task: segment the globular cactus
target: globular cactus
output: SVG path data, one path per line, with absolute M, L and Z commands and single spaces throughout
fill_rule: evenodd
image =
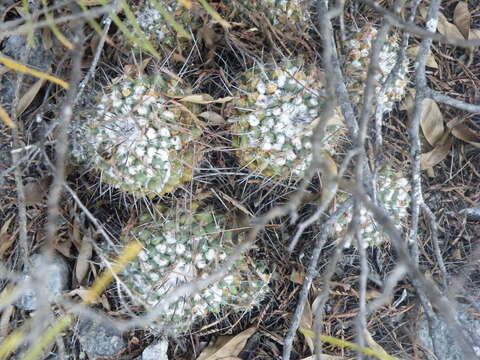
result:
M 317 68 L 303 66 L 302 61 L 286 61 L 279 65 L 262 66 L 246 73 L 239 82 L 236 106 L 235 110 L 237 114 L 233 128 L 233 142 L 242 165 L 266 175 L 286 178 L 290 176 L 301 177 L 307 168 L 312 157 L 310 137 L 320 118 L 323 99 L 320 95 L 322 84 Z M 322 146 L 326 151 L 334 152 L 342 142 L 345 131 L 341 116 L 337 111 L 334 117 L 328 120 L 325 135 L 322 142 Z
M 377 192 L 378 202 L 382 205 L 397 227 L 401 229 L 405 227 L 408 216 L 408 210 L 410 199 L 410 185 L 408 179 L 400 172 L 389 170 L 384 170 L 379 172 L 377 179 Z M 388 236 L 375 221 L 371 213 L 362 206 L 359 216 L 361 232 L 361 242 L 363 247 L 374 246 L 378 246 L 384 243 L 388 240 Z M 352 219 L 353 212 L 351 208 L 347 213 L 340 217 L 336 223 L 333 231 L 336 238 L 340 239 L 345 234 Z M 338 200 L 341 201 L 346 200 L 346 194 L 339 193 Z M 346 247 L 358 245 L 354 239 L 352 243 L 347 243 Z
M 345 77 L 347 81 L 347 87 L 352 96 L 353 104 L 361 104 L 370 58 L 370 54 L 377 31 L 372 25 L 367 24 L 358 31 L 346 42 Z M 387 37 L 379 55 L 379 61 L 376 65 L 378 69 L 375 79 L 375 87 L 376 95 L 378 95 L 382 85 L 384 84 L 388 76 L 393 69 L 398 58 L 399 40 L 397 36 L 393 35 Z M 408 61 L 406 57 L 399 70 L 396 79 L 393 83 L 387 84 L 387 86 L 384 98 L 377 98 L 376 101 L 384 104 L 384 112 L 388 112 L 392 110 L 394 103 L 400 100 L 404 95 L 406 86 L 408 83 Z
M 308 26 L 310 10 L 309 8 L 311 1 L 307 0 L 238 0 L 238 2 L 245 6 L 245 8 L 256 13 L 265 15 L 272 25 L 276 27 L 279 30 L 285 30 L 287 24 L 305 30 Z
M 198 15 L 200 5 L 195 1 L 191 2 L 192 8 L 188 9 L 179 0 L 142 0 L 134 9 L 135 17 L 142 32 L 150 42 L 154 46 L 155 50 L 160 50 L 161 55 L 166 55 L 174 50 L 181 54 L 183 49 L 189 42 L 187 38 L 172 25 L 171 18 L 186 31 L 189 35 L 193 34 L 201 27 L 202 23 L 201 19 Z
M 233 241 L 233 231 L 228 226 L 228 220 L 225 215 L 216 213 L 211 207 L 193 203 L 190 210 L 156 209 L 141 216 L 137 225 L 128 232 L 129 239 L 137 239 L 144 247 L 135 261 L 127 266 L 122 278 L 138 303 L 144 305 L 147 309 L 168 296 L 170 291 L 186 282 L 204 278 L 221 265 L 226 258 L 232 254 L 235 248 Z M 246 310 L 258 304 L 268 291 L 268 278 L 261 270 L 260 266 L 249 265 L 244 257 L 233 265 L 226 277 L 193 296 L 184 298 L 171 305 L 158 320 L 158 325 L 163 326 L 174 335 L 188 330 L 194 321 L 209 314 L 218 312 L 225 306 L 238 310 Z
M 171 81 L 162 76 L 156 76 L 151 78 L 125 79 L 113 86 L 103 95 L 95 108 L 80 117 L 77 123 L 78 127 L 74 132 L 74 144 L 73 155 L 86 167 L 94 169 L 101 174 L 101 179 L 119 189 L 139 196 L 148 195 L 154 196 L 172 191 L 182 183 L 192 179 L 194 169 L 201 152 L 193 141 L 203 132 L 195 125 L 194 113 L 199 111 L 194 104 L 180 104 L 176 96 L 187 95 L 191 91 L 176 80 Z

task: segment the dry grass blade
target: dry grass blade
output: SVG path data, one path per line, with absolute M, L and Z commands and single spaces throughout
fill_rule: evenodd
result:
M 11 128 L 16 128 L 16 124 L 12 121 L 6 110 L 0 105 L 0 118 L 5 124 L 6 125 Z
M 1 63 L 10 68 L 17 71 L 31 75 L 38 78 L 47 80 L 57 84 L 61 86 L 66 89 L 70 88 L 69 87 L 69 83 L 52 75 L 47 74 L 37 70 L 35 70 L 23 64 L 16 61 L 0 55 L 0 63 Z
M 45 16 L 49 25 L 49 27 L 58 40 L 67 48 L 71 50 L 75 47 L 74 46 L 62 33 L 58 27 L 55 23 L 53 17 L 48 10 L 48 7 L 47 0 L 42 0 L 42 4 L 45 10 Z
M 21 115 L 28 107 L 32 102 L 46 81 L 45 79 L 38 79 L 28 90 L 21 98 L 18 103 L 17 108 L 17 116 Z
M 223 19 L 218 13 L 217 11 L 210 6 L 206 0 L 198 0 L 200 3 L 211 17 L 216 21 L 226 30 L 230 29 L 232 25 L 228 22 Z
M 186 31 L 182 25 L 176 21 L 172 15 L 159 4 L 157 0 L 151 0 L 151 2 L 155 9 L 164 17 L 165 21 L 166 21 L 170 24 L 180 37 L 187 39 L 191 39 L 191 38 L 190 34 Z M 189 9 L 192 7 L 190 5 L 190 8 L 186 7 Z
M 348 348 L 353 350 L 358 351 L 366 355 L 369 355 L 377 358 L 381 360 L 400 360 L 397 358 L 392 356 L 368 347 L 363 347 L 351 342 L 331 336 L 325 335 L 320 335 L 321 341 L 336 346 L 343 348 Z M 313 340 L 315 337 L 315 333 L 310 330 L 301 328 L 300 331 L 306 336 L 310 336 Z

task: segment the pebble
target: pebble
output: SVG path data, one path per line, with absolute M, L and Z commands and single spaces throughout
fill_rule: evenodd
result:
M 89 360 L 98 360 L 106 357 L 107 356 L 112 356 L 121 354 L 126 347 L 126 343 L 122 336 L 122 333 L 115 328 L 106 324 L 88 319 L 80 320 L 78 336 L 82 350 L 85 352 Z
M 33 254 L 30 259 L 31 263 L 31 273 L 38 274 L 47 279 L 47 292 L 49 297 L 49 301 L 53 302 L 57 296 L 58 296 L 67 288 L 69 276 L 69 268 L 65 259 L 60 255 L 55 254 L 48 264 L 44 261 L 44 254 Z M 20 298 L 16 304 L 17 307 L 28 311 L 36 310 L 38 306 L 38 297 L 36 291 L 33 289 L 28 289 Z M 23 276 L 25 280 L 29 280 L 31 275 L 25 273 Z
M 162 339 L 159 341 L 149 346 L 143 351 L 141 360 L 167 360 L 169 359 L 167 354 L 168 348 L 168 342 L 166 339 Z

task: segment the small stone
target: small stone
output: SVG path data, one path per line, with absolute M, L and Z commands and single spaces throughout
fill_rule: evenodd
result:
M 46 255 L 40 254 L 35 254 L 31 256 L 31 273 L 38 274 L 47 279 L 47 289 L 46 293 L 49 297 L 49 301 L 53 302 L 57 296 L 58 296 L 67 288 L 69 275 L 69 269 L 66 262 L 62 256 L 55 254 L 48 264 L 44 260 Z M 29 289 L 24 293 L 16 304 L 17 307 L 27 311 L 36 310 L 38 306 L 38 298 L 35 289 Z M 24 279 L 29 280 L 32 276 L 29 274 L 24 274 Z
M 149 346 L 143 351 L 141 360 L 167 360 L 169 359 L 167 354 L 168 348 L 168 341 L 165 339 L 163 339 L 158 342 Z
M 87 319 L 88 320 L 81 320 L 79 326 L 79 332 L 78 336 L 82 349 L 87 355 L 90 360 L 94 360 L 103 358 L 106 356 L 119 355 L 125 349 L 127 344 L 118 330 L 111 326 Z

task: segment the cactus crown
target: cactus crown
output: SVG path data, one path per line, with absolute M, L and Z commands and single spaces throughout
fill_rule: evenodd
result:
M 371 25 L 367 23 L 359 32 L 357 31 L 346 44 L 347 52 L 345 67 L 345 71 L 348 88 L 352 94 L 354 104 L 361 104 L 370 58 L 370 53 L 374 40 L 377 35 L 377 30 Z M 380 90 L 386 81 L 388 76 L 395 66 L 398 56 L 399 45 L 397 35 L 388 36 L 380 52 L 378 66 L 378 70 L 376 74 L 376 95 L 379 95 Z M 405 57 L 404 61 L 400 66 L 397 77 L 392 83 L 388 83 L 383 98 L 378 98 L 377 103 L 384 103 L 384 112 L 388 112 L 392 110 L 394 103 L 403 97 L 408 80 L 408 61 Z
M 410 187 L 408 179 L 400 172 L 396 172 L 392 170 L 383 170 L 378 174 L 377 183 L 377 200 L 385 209 L 400 230 L 402 229 L 408 216 L 408 210 L 410 199 Z M 362 235 L 362 244 L 364 247 L 373 246 L 379 246 L 387 241 L 388 237 L 377 224 L 369 211 L 362 207 L 360 215 L 360 224 Z M 346 233 L 348 226 L 352 219 L 352 210 L 350 210 L 341 217 L 335 225 L 334 232 L 336 237 L 339 238 Z M 339 200 L 341 201 L 346 200 L 347 196 L 340 193 Z M 347 243 L 345 247 L 349 247 L 352 243 Z M 352 244 L 356 246 L 355 240 Z
M 215 212 L 211 207 L 193 203 L 191 211 L 158 209 L 158 214 L 146 213 L 140 217 L 139 224 L 130 230 L 130 235 L 141 241 L 144 246 L 137 260 L 128 266 L 124 277 L 125 283 L 135 295 L 135 299 L 147 307 L 155 305 L 158 301 L 166 297 L 171 290 L 183 283 L 204 278 L 220 266 L 225 259 L 234 252 L 233 233 L 227 226 L 228 220 L 226 216 Z M 219 312 L 223 306 L 229 306 L 235 309 L 247 309 L 258 304 L 266 292 L 268 280 L 261 274 L 260 267 L 252 268 L 244 257 L 235 263 L 226 277 L 195 295 L 181 300 L 169 307 L 160 320 L 164 325 L 168 324 L 172 332 L 179 333 L 187 330 L 195 320 L 212 312 Z
M 320 118 L 322 101 L 320 94 L 322 86 L 317 69 L 304 67 L 301 61 L 294 62 L 288 61 L 278 66 L 270 66 L 262 67 L 246 73 L 239 83 L 239 92 L 235 110 L 238 114 L 234 128 L 233 143 L 236 147 L 242 164 L 254 170 L 259 170 L 265 175 L 287 177 L 292 174 L 296 176 L 302 176 L 311 159 L 311 144 L 310 137 Z M 325 150 L 334 152 L 340 143 L 344 129 L 340 116 L 337 112 L 335 117 L 328 123 L 322 145 Z
M 180 1 L 174 0 L 152 1 L 148 0 L 144 0 L 134 9 L 136 19 L 142 31 L 156 48 L 170 51 L 180 44 L 182 39 L 181 35 L 173 27 L 171 22 L 166 16 L 170 15 L 174 21 L 180 25 L 186 31 L 195 31 L 201 24 L 198 17 L 195 16 L 196 12 L 195 8 L 188 9 L 182 5 Z M 194 8 L 199 5 L 193 3 Z
M 181 86 L 177 81 L 167 81 L 162 75 L 151 78 L 126 79 L 115 85 L 103 96 L 93 112 L 89 113 L 81 123 L 75 134 L 75 144 L 73 155 L 83 163 L 101 172 L 102 180 L 122 190 L 138 195 L 156 195 L 171 191 L 183 182 L 190 179 L 198 156 L 194 151 L 193 140 L 202 133 L 193 125 L 191 113 L 196 111 L 194 107 L 181 105 L 170 96 L 188 94 L 189 89 Z

